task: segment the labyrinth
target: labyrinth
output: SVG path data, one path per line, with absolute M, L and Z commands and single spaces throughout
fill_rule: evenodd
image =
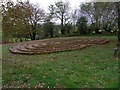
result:
M 10 47 L 10 51 L 13 53 L 18 54 L 29 54 L 27 55 L 34 54 L 43 54 L 55 52 L 66 51 L 71 50 L 82 49 L 88 47 L 92 45 L 102 45 L 108 42 L 109 41 L 108 39 L 100 38 L 83 38 L 77 39 L 77 38 L 75 39 L 51 39 L 39 40 L 24 42 L 18 44 L 14 46 Z

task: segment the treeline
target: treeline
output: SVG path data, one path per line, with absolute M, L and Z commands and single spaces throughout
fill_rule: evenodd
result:
M 3 41 L 6 42 L 10 41 L 11 39 L 23 41 L 23 39 L 26 40 L 31 39 L 29 40 L 34 40 L 44 38 L 62 36 L 66 36 L 83 35 L 102 34 L 112 35 L 117 33 L 119 31 L 118 26 L 118 7 L 116 7 L 120 4 L 113 2 L 98 2 L 84 3 L 80 5 L 80 7 L 73 10 L 71 8 L 69 3 L 67 2 L 60 1 L 56 2 L 48 7 L 50 11 L 46 12 L 45 13 L 44 9 L 39 7 L 39 5 L 30 3 L 31 2 L 25 1 L 27 2 L 19 2 L 15 3 L 11 2 L 6 2 L 6 3 L 2 5 L 2 14 L 3 18 L 2 22 L 3 34 Z

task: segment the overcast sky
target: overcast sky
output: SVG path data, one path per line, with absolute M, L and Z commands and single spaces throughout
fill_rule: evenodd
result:
M 97 1 L 97 2 L 103 2 L 103 1 L 106 2 L 107 1 L 107 2 L 112 2 L 112 1 L 115 2 L 115 1 L 120 1 L 120 0 L 29 0 L 31 3 L 34 3 L 34 4 L 39 4 L 41 8 L 44 8 L 45 11 L 47 11 L 48 10 L 48 7 L 51 4 L 58 1 L 66 1 L 66 2 L 69 2 L 69 3 L 72 9 L 77 8 L 79 7 L 80 3 L 82 3 L 82 2 L 93 2 L 94 1 L 96 2 Z M 16 2 L 17 0 L 10 0 Z M 26 1 L 26 0 L 21 0 L 21 1 Z M 4 0 L 3 0 L 4 1 Z M 18 1 L 19 1 L 19 0 Z
M 114 1 L 120 1 L 120 0 L 29 0 L 30 2 L 35 4 L 39 4 L 42 9 L 43 7 L 46 12 L 47 10 L 49 5 L 55 2 L 60 1 L 64 1 L 69 2 L 70 5 L 72 9 L 77 8 L 79 7 L 80 3 L 85 2 L 91 2 L 95 1 L 96 3 L 96 1 L 101 2 L 105 1 L 103 2 L 107 1 L 107 2 L 111 1 L 109 2 Z M 15 2 L 16 1 L 18 0 L 11 0 Z M 25 0 L 20 0 L 23 1 L 27 1 Z
M 99 2 L 113 2 L 117 1 L 115 2 L 119 1 L 120 1 L 120 0 L 28 0 L 31 2 L 36 4 L 37 2 L 40 6 L 41 4 L 41 8 L 42 7 L 46 10 L 47 10 L 49 5 L 55 2 L 60 1 L 64 1 L 69 2 L 70 5 L 72 9 L 77 8 L 79 7 L 80 3 L 85 2 L 94 2 L 92 1 Z
M 39 7 L 43 7 L 46 11 L 47 10 L 49 5 L 55 2 L 60 1 L 58 0 L 31 0 L 29 1 L 33 3 L 37 3 L 41 6 Z M 72 8 L 76 8 L 79 7 L 80 3 L 80 1 L 82 1 L 82 2 L 86 0 L 62 0 L 62 1 L 66 1 L 70 3 L 70 5 Z
M 62 1 L 60 0 L 29 0 L 30 2 L 35 4 L 39 4 L 42 9 L 43 7 L 46 12 L 48 9 L 48 7 L 49 5 L 55 3 L 53 2 Z M 61 0 L 64 1 L 69 2 L 70 5 L 72 9 L 77 8 L 79 7 L 80 3 L 85 2 L 91 1 L 89 0 Z M 21 0 L 24 1 L 26 0 Z M 16 0 L 14 0 L 14 1 L 15 1 Z

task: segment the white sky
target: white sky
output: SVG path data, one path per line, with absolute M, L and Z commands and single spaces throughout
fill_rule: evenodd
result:
M 57 1 L 65 1 L 65 2 L 69 2 L 70 5 L 73 10 L 74 8 L 79 8 L 80 3 L 82 3 L 82 2 L 88 2 L 92 0 L 29 0 L 32 3 L 40 5 L 41 8 L 43 8 L 46 11 L 48 10 L 48 7 L 50 4 L 53 4 L 54 2 L 57 2 Z M 10 1 L 13 1 L 16 2 L 17 0 L 10 0 Z M 21 0 L 21 1 L 26 1 L 26 0 Z M 9 1 L 9 0 L 8 0 Z M 19 1 L 19 0 L 18 1 Z
M 36 4 L 37 2 L 39 4 L 42 9 L 43 7 L 46 12 L 47 10 L 49 5 L 53 3 L 58 1 L 62 1 L 69 2 L 70 5 L 72 9 L 77 8 L 79 8 L 80 3 L 85 2 L 116 2 L 120 1 L 120 0 L 28 0 L 31 2 Z
M 55 2 L 60 1 L 58 0 L 31 0 L 29 1 L 36 4 L 37 2 L 40 6 L 42 9 L 42 7 L 46 10 L 47 10 L 49 5 L 54 3 Z M 85 2 L 86 0 L 62 0 L 63 1 L 69 2 L 69 3 L 72 9 L 73 8 L 78 8 L 80 4 L 80 2 Z M 89 1 L 91 0 L 87 0 L 88 1 Z
M 31 3 L 37 4 L 41 7 L 39 8 L 43 8 L 47 13 L 48 11 L 48 6 L 55 3 L 56 2 L 60 1 L 67 2 L 69 3 L 72 10 L 75 9 L 79 8 L 80 4 L 80 3 L 85 2 L 89 2 L 92 0 L 27 0 Z M 4 2 L 7 1 L 14 1 L 12 2 L 21 1 L 28 1 L 26 0 L 3 0 Z M 60 21 L 55 21 L 58 22 Z
M 48 10 L 48 6 L 53 3 L 58 1 L 62 1 L 69 2 L 70 5 L 72 9 L 77 8 L 79 8 L 80 3 L 85 2 L 93 2 L 93 1 L 97 2 L 95 1 L 100 2 L 113 2 L 117 1 L 115 2 L 119 1 L 120 1 L 120 0 L 29 0 L 30 2 L 36 4 L 40 5 L 41 9 L 42 7 L 46 12 Z M 4 1 L 15 1 L 13 2 L 20 1 L 27 1 L 25 0 L 2 0 Z M 1 0 L 0 0 L 0 1 L 1 1 Z

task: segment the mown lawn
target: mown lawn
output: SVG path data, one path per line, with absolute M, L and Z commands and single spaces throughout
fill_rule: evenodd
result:
M 9 47 L 11 46 L 3 46 L 2 71 L 3 87 L 12 87 L 16 88 L 21 87 L 27 87 L 25 88 L 32 87 L 40 87 L 38 88 L 44 87 L 48 87 L 54 88 L 52 87 L 61 88 L 118 88 L 118 61 L 113 55 L 114 51 L 113 50 L 116 46 L 116 37 L 114 36 L 104 36 L 105 38 L 109 38 L 110 42 L 104 45 L 100 45 L 92 46 L 82 50 L 65 51 L 65 52 L 54 53 L 41 55 L 23 55 L 13 54 L 9 52 Z
M 2 31 L 0 29 L 0 38 L 2 38 Z
M 0 44 L 0 86 L 2 85 L 2 47 L 1 46 L 3 45 Z M 0 42 L 1 44 L 2 40 L 2 31 L 0 29 Z

